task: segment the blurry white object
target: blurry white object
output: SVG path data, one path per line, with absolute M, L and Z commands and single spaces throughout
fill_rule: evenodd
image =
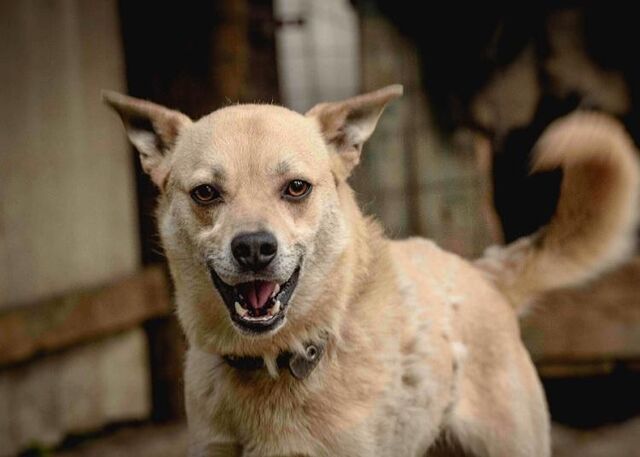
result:
M 341 99 L 357 94 L 360 88 L 360 58 L 358 17 L 353 7 L 348 0 L 274 0 L 275 17 L 283 24 L 277 29 L 276 39 L 280 91 L 283 104 L 298 111 L 305 111 L 319 101 Z

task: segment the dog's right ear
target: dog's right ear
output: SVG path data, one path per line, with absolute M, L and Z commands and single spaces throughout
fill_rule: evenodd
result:
M 117 112 L 123 121 L 129 139 L 139 152 L 142 168 L 147 173 L 158 188 L 163 189 L 169 170 L 168 157 L 181 131 L 193 122 L 186 115 L 150 102 L 110 91 L 102 91 L 103 101 Z
M 344 100 L 335 102 L 320 103 L 307 112 L 306 116 L 315 119 L 318 124 L 326 143 L 334 149 L 341 165 L 339 173 L 343 178 L 348 177 L 354 167 L 359 163 L 361 151 L 366 140 L 371 136 L 382 113 L 387 104 L 402 95 L 404 86 L 396 84 L 371 92 Z

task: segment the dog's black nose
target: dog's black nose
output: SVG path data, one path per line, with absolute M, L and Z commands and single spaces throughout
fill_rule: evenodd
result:
M 265 231 L 259 231 L 261 232 L 242 233 L 233 238 L 231 245 L 232 252 L 235 258 L 240 265 L 245 268 L 254 271 L 258 271 L 264 268 L 273 260 L 276 255 L 278 246 L 277 241 L 273 234 Z

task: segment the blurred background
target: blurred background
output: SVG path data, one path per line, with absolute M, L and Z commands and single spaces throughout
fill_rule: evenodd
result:
M 181 378 L 184 341 L 172 312 L 171 289 L 153 220 L 155 190 L 141 170 L 116 116 L 100 103 L 100 89 L 118 90 L 176 108 L 195 118 L 230 103 L 253 101 L 280 103 L 303 112 L 319 101 L 338 99 L 398 82 L 404 84 L 405 96 L 387 109 L 352 181 L 365 212 L 380 217 L 390 236 L 423 235 L 462 255 L 476 257 L 489 245 L 513 240 L 544 225 L 554 210 L 561 175 L 553 173 L 528 177 L 529 152 L 549 122 L 577 108 L 599 109 L 621 118 L 635 140 L 640 139 L 640 71 L 634 46 L 640 37 L 631 5 L 555 1 L 505 9 L 451 2 L 447 8 L 403 0 L 214 0 L 189 3 L 112 0 L 0 0 L 0 455 L 79 455 L 184 455 L 186 443 Z M 554 423 L 554 456 L 637 456 L 640 443 L 640 258 L 580 290 L 549 294 L 523 322 L 523 335 L 544 382 Z

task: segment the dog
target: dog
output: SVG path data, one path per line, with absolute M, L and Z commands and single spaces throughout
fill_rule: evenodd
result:
M 303 115 L 275 105 L 242 104 L 224 107 L 194 122 L 176 110 L 108 91 L 103 98 L 122 118 L 129 140 L 139 150 L 142 167 L 160 191 L 157 212 L 159 230 L 175 286 L 176 311 L 189 343 L 185 366 L 185 393 L 191 455 L 276 456 L 430 456 L 449 455 L 535 457 L 550 456 L 550 421 L 541 384 L 520 336 L 518 317 L 545 291 L 583 283 L 626 259 L 633 247 L 638 209 L 638 166 L 634 144 L 616 119 L 593 112 L 575 112 L 549 125 L 533 150 L 533 172 L 562 168 L 563 178 L 557 209 L 550 223 L 536 233 L 506 246 L 490 248 L 481 259 L 470 262 L 444 251 L 427 239 L 388 240 L 376 220 L 362 214 L 347 180 L 386 105 L 402 94 L 402 86 L 395 85 L 342 101 L 319 104 Z

